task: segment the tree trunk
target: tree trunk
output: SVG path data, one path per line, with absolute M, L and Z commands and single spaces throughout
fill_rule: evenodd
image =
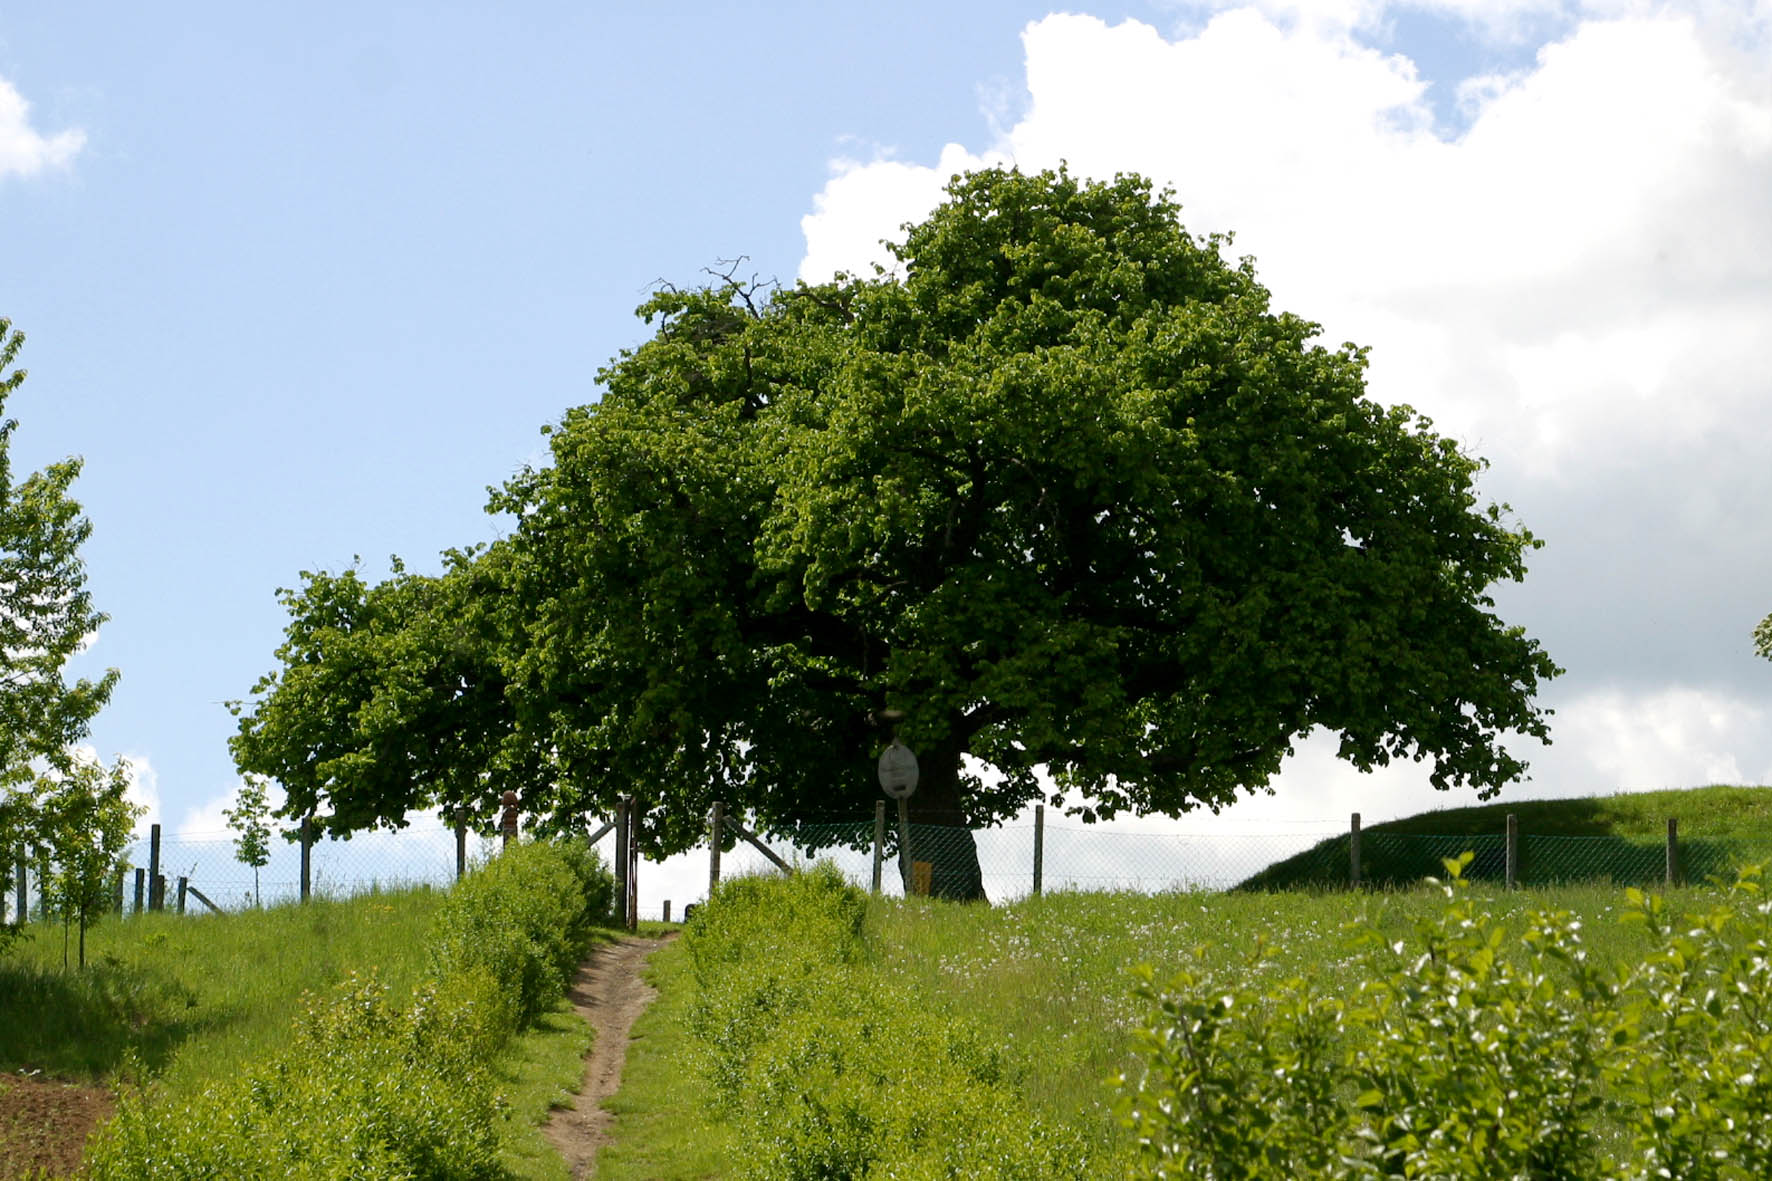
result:
M 913 876 L 903 882 L 907 896 L 915 891 L 914 863 L 925 862 L 930 866 L 930 893 L 933 897 L 965 901 L 988 901 L 983 886 L 975 839 L 960 795 L 961 752 L 937 749 L 918 754 L 919 783 L 909 802 L 911 857 L 900 873 Z

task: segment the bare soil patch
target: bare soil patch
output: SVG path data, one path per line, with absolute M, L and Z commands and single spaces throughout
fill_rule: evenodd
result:
M 619 1087 L 633 1023 L 657 994 L 640 976 L 646 960 L 666 939 L 625 938 L 596 949 L 581 967 L 567 996 L 576 1011 L 590 1022 L 596 1037 L 586 1060 L 582 1086 L 571 1107 L 555 1111 L 542 1131 L 565 1159 L 574 1181 L 592 1176 L 598 1150 L 609 1141 L 610 1114 L 602 1105 Z
M 85 1141 L 97 1125 L 114 1114 L 114 1099 L 108 1091 L 94 1086 L 3 1073 L 0 1077 L 0 1177 L 30 1176 L 39 1168 L 53 1175 L 72 1173 L 80 1166 Z

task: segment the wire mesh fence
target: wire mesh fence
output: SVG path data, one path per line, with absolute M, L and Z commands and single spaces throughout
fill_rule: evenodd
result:
M 300 843 L 273 839 L 268 863 L 257 870 L 237 859 L 234 833 L 223 831 L 168 834 L 161 838 L 159 870 L 165 881 L 165 910 L 177 909 L 177 885 L 182 878 L 187 887 L 186 911 L 245 909 L 260 901 L 267 907 L 300 899 Z M 379 831 L 356 834 L 352 839 L 317 839 L 309 849 L 311 894 L 325 899 L 417 886 L 447 887 L 456 877 L 456 840 L 453 828 L 441 824 L 414 824 L 396 832 Z M 0 920 L 41 917 L 43 867 L 25 858 L 22 890 L 16 861 L 0 873 L 0 882 L 7 886 L 0 900 Z M 149 906 L 150 839 L 144 835 L 133 842 L 125 852 L 121 899 L 125 914 Z M 470 861 L 486 858 L 497 846 L 496 839 L 469 832 L 465 850 Z
M 1100 825 L 1023 823 L 978 830 L 911 824 L 903 856 L 897 823 L 883 826 L 876 879 L 875 818 L 802 824 L 790 834 L 763 838 L 774 855 L 794 866 L 829 860 L 850 880 L 888 895 L 931 893 L 1012 901 L 1040 891 L 1206 891 L 1346 888 L 1357 882 L 1367 888 L 1404 888 L 1441 873 L 1444 859 L 1474 854 L 1465 876 L 1474 881 L 1531 888 L 1579 884 L 1657 885 L 1668 880 L 1669 852 L 1666 840 L 1517 833 L 1510 853 L 1507 834 L 1422 835 L 1370 830 L 1357 834 L 1344 824 L 1306 823 L 1251 830 L 1173 831 Z M 435 820 L 398 830 L 316 841 L 309 852 L 312 892 L 322 898 L 416 886 L 446 887 L 456 878 L 456 833 Z M 270 860 L 256 875 L 236 857 L 233 833 L 183 832 L 162 838 L 160 867 L 167 884 L 166 909 L 176 907 L 175 883 L 183 877 L 190 891 L 186 910 L 233 909 L 295 901 L 300 895 L 300 848 L 295 842 L 273 841 Z M 1674 850 L 1674 877 L 1688 883 L 1731 879 L 1742 864 L 1772 864 L 1772 841 L 1704 834 L 1679 837 Z M 639 868 L 640 914 L 663 918 L 664 901 L 676 898 L 676 910 L 707 895 L 709 866 L 705 849 Z M 0 921 L 41 913 L 40 874 L 27 863 L 28 889 L 21 890 L 12 864 L 1 874 Z M 728 833 L 722 875 L 778 871 L 770 856 Z M 122 901 L 125 912 L 136 910 L 136 872 L 150 863 L 145 837 L 128 850 Z M 464 852 L 470 864 L 493 854 L 498 838 L 468 833 Z M 614 860 L 614 839 L 599 844 L 606 863 Z
M 1747 864 L 1772 865 L 1772 841 L 1710 834 L 1675 838 L 1671 852 L 1666 839 L 1514 833 L 1472 834 L 1406 834 L 1321 824 L 1290 826 L 1286 831 L 1200 832 L 1125 831 L 1103 826 L 1021 825 L 975 831 L 912 824 L 908 832 L 909 856 L 901 859 L 896 825 L 887 825 L 880 853 L 879 887 L 885 893 L 945 892 L 941 884 L 978 880 L 986 897 L 1005 902 L 1040 891 L 1196 891 L 1375 888 L 1406 888 L 1443 874 L 1445 860 L 1473 854 L 1464 876 L 1471 881 L 1532 888 L 1582 884 L 1651 885 L 1729 881 Z M 873 886 L 875 855 L 870 824 L 801 825 L 791 837 L 776 841 L 777 854 L 802 864 L 828 859 L 857 884 Z M 770 861 L 741 844 L 724 858 L 730 872 L 769 871 Z

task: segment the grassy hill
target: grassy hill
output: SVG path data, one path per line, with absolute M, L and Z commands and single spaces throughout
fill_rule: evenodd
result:
M 1506 816 L 1517 816 L 1520 836 L 1519 881 L 1528 886 L 1578 882 L 1653 883 L 1664 879 L 1666 823 L 1670 817 L 1679 821 L 1678 869 L 1688 882 L 1732 874 L 1740 863 L 1772 859 L 1772 787 L 1717 786 L 1556 800 L 1504 801 L 1469 807 L 1429 811 L 1365 828 L 1361 839 L 1362 882 L 1382 888 L 1403 887 L 1440 872 L 1442 859 L 1470 850 L 1476 859 L 1466 876 L 1498 881 L 1504 878 Z M 1239 889 L 1343 888 L 1349 879 L 1349 836 L 1342 834 L 1269 867 L 1240 884 Z

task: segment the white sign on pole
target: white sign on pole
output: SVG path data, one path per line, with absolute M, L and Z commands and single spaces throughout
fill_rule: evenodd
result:
M 880 784 L 884 792 L 893 799 L 904 800 L 913 794 L 917 785 L 919 776 L 917 761 L 913 752 L 895 738 L 881 754 L 878 764 L 878 775 Z

